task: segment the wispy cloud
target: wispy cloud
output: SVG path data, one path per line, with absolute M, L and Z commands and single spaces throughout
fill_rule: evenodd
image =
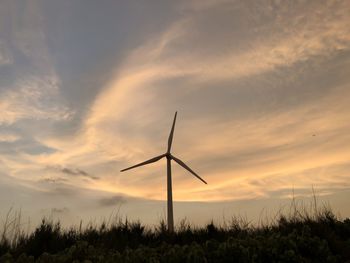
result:
M 23 56 L 31 60 L 35 70 L 16 77 L 11 87 L 0 92 L 0 125 L 30 130 L 32 140 L 53 150 L 35 154 L 17 149 L 18 155 L 12 158 L 6 155 L 6 170 L 14 177 L 26 177 L 36 182 L 41 179 L 59 184 L 76 185 L 97 191 L 102 190 L 146 198 L 164 199 L 164 163 L 158 163 L 144 169 L 132 171 L 132 175 L 121 175 L 117 172 L 124 166 L 146 159 L 164 151 L 173 113 L 179 109 L 179 120 L 175 134 L 174 151 L 209 182 L 208 186 L 203 185 L 174 165 L 175 200 L 224 200 L 268 197 L 271 191 L 277 193 L 288 187 L 306 189 L 314 184 L 331 192 L 342 184 L 348 187 L 344 168 L 349 158 L 349 108 L 347 100 L 349 95 L 348 72 L 350 41 L 349 17 L 350 7 L 346 1 L 326 2 L 322 5 L 317 1 L 287 3 L 283 1 L 262 2 L 246 1 L 191 1 L 179 5 L 172 24 L 160 33 L 154 34 L 139 42 L 137 48 L 127 49 L 112 71 L 111 77 L 100 90 L 79 121 L 80 127 L 59 137 L 54 131 L 70 125 L 74 116 L 74 107 L 65 103 L 61 88 L 72 80 L 61 79 L 50 54 L 42 25 L 31 22 L 18 28 L 14 41 Z M 16 65 L 16 57 L 0 46 L 0 64 L 6 56 Z M 0 137 L 0 142 L 16 143 L 17 136 L 3 133 Z M 110 199 L 101 199 L 101 205 L 106 206 L 122 200 L 118 195 Z M 86 67 L 86 76 L 100 71 L 100 64 Z M 58 195 L 75 192 L 58 187 L 54 192 Z M 34 7 L 24 21 L 30 20 L 39 9 Z M 84 87 L 79 87 L 81 93 L 85 92 Z M 45 127 L 35 127 L 38 122 Z
M 133 162 L 147 158 L 146 148 L 151 156 L 158 149 L 162 149 L 161 137 L 157 139 L 155 135 L 161 135 L 160 130 L 168 131 L 164 118 L 169 119 L 167 113 L 178 108 L 181 103 L 183 93 L 196 92 L 198 96 L 206 100 L 205 95 L 200 90 L 207 92 L 208 83 L 223 83 L 231 80 L 247 82 L 256 79 L 253 84 L 261 93 L 249 95 L 275 94 L 276 82 L 274 87 L 262 87 L 259 78 L 273 74 L 275 79 L 286 71 L 289 75 L 279 89 L 292 89 L 299 77 L 305 78 L 304 72 L 296 71 L 294 67 L 298 65 L 312 74 L 319 63 L 324 63 L 340 53 L 350 49 L 348 22 L 349 18 L 346 14 L 349 8 L 345 3 L 322 6 L 314 4 L 295 5 L 286 10 L 282 1 L 279 5 L 269 6 L 266 10 L 268 19 L 262 25 L 253 20 L 245 30 L 252 30 L 256 34 L 245 47 L 214 51 L 207 55 L 205 42 L 196 50 L 196 34 L 204 34 L 200 22 L 205 13 L 176 21 L 170 29 L 133 52 L 121 67 L 118 67 L 116 76 L 97 98 L 85 123 L 86 135 L 91 144 L 98 145 L 106 154 L 111 153 L 116 158 Z M 349 110 L 342 98 L 348 86 L 329 88 L 330 92 L 324 92 L 321 101 L 300 103 L 295 108 L 280 108 L 278 112 L 272 111 L 264 116 L 256 114 L 245 120 L 238 118 L 217 120 L 196 115 L 197 120 L 192 119 L 180 127 L 191 131 L 196 130 L 193 135 L 182 133 L 176 139 L 180 140 L 189 137 L 182 145 L 199 145 L 188 149 L 181 145 L 182 152 L 200 167 L 206 167 L 204 160 L 209 160 L 219 152 L 220 159 L 212 159 L 210 171 L 216 174 L 205 173 L 210 179 L 215 178 L 208 189 L 219 189 L 212 195 L 199 195 L 204 188 L 181 177 L 183 187 L 194 189 L 190 194 L 185 196 L 186 190 L 177 192 L 184 198 L 204 199 L 241 198 L 264 195 L 264 190 L 245 184 L 248 176 L 260 177 L 270 173 L 287 174 L 317 167 L 320 161 L 326 162 L 330 165 L 345 161 L 349 152 L 338 145 L 340 141 L 346 144 L 347 137 L 345 133 L 347 126 L 341 123 L 347 118 Z M 239 5 L 237 11 L 243 10 L 248 18 L 255 18 L 258 7 L 252 6 L 243 7 Z M 237 196 L 233 190 L 221 195 L 226 184 L 229 189 L 238 184 L 244 193 Z M 160 97 L 162 89 L 172 89 L 171 98 Z M 149 196 L 162 198 L 161 187 L 157 193 L 152 187 L 152 194 L 146 190 Z M 222 164 L 221 172 L 214 172 L 215 160 Z M 172 104 L 166 106 L 166 111 L 161 111 L 163 99 Z M 138 183 L 129 179 L 121 179 L 124 185 Z M 227 31 L 221 34 L 229 39 L 236 36 Z M 332 158 L 326 153 L 326 149 L 336 149 Z M 252 155 L 244 155 L 245 149 L 250 149 Z M 318 133 L 321 139 L 312 138 L 313 133 Z M 245 159 L 240 158 L 235 162 L 235 156 L 245 156 Z M 305 185 L 312 181 L 299 180 Z M 287 181 L 279 181 L 280 188 Z M 259 157 L 253 152 L 262 152 Z M 199 131 L 200 127 L 205 127 L 205 131 Z M 125 187 L 133 193 L 132 187 Z M 274 79 L 264 79 L 270 83 Z M 187 89 L 180 85 L 190 85 Z M 145 172 L 135 172 L 139 176 Z M 171 84 L 175 80 L 179 85 Z M 244 168 L 244 162 L 250 163 Z M 328 12 L 330 7 L 335 12 Z M 228 109 L 234 111 L 234 106 Z M 234 164 L 242 168 L 235 168 Z
M 0 67 L 2 65 L 12 64 L 13 62 L 12 54 L 10 53 L 8 49 L 5 45 L 5 44 L 0 41 Z
M 14 90 L 8 90 L 0 95 L 1 100 L 0 103 L 0 109 L 2 113 L 0 119 L 0 124 L 4 124 L 9 125 L 23 119 L 46 120 L 69 120 L 74 113 L 66 107 L 52 103 L 53 99 L 57 94 L 57 85 L 55 80 L 35 77 L 30 77 L 27 79 L 18 81 Z
M 64 183 L 69 181 L 68 179 L 61 177 L 45 177 L 47 178 L 40 179 L 39 182 L 50 183 Z
M 103 198 L 99 200 L 99 204 L 103 206 L 113 206 L 120 205 L 126 203 L 126 201 L 125 197 L 117 195 L 115 196 L 110 197 L 106 198 Z
M 54 214 L 61 214 L 68 213 L 71 211 L 66 207 L 62 207 L 64 208 L 52 208 L 51 212 Z
M 2 113 L 0 117 L 0 125 L 10 125 L 22 120 L 69 120 L 74 112 L 66 106 L 60 96 L 60 80 L 58 76 L 48 48 L 44 27 L 41 8 L 37 1 L 30 1 L 25 3 L 5 1 L 2 5 L 2 11 L 8 13 L 2 17 L 3 23 L 3 27 L 0 35 L 0 58 L 6 58 L 9 65 L 4 71 L 0 85 L 0 110 Z M 12 27 L 5 27 L 11 23 Z M 6 36 L 3 42 L 1 38 Z
M 6 134 L 0 134 L 0 142 L 14 142 L 20 139 L 21 138 L 17 135 L 13 134 L 8 134 L 4 133 Z
M 68 168 L 64 167 L 66 168 L 60 168 L 60 171 L 65 174 L 73 176 L 80 176 L 87 177 L 91 179 L 98 180 L 99 178 L 95 176 L 91 175 L 85 171 L 82 170 L 77 168 L 76 169 L 72 169 Z

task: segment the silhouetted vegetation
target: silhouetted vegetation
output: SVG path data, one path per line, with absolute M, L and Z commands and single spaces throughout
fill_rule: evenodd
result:
M 240 218 L 234 218 L 223 226 L 216 225 L 212 222 L 203 227 L 193 227 L 184 220 L 180 223 L 173 234 L 168 234 L 164 221 L 152 229 L 144 226 L 139 222 L 130 222 L 126 220 L 118 220 L 111 224 L 103 223 L 99 226 L 80 227 L 68 229 L 62 229 L 59 223 L 45 220 L 32 232 L 27 234 L 20 230 L 19 221 L 6 219 L 2 234 L 0 248 L 0 262 L 127 262 L 272 262 L 350 262 L 350 219 L 340 220 L 334 215 L 330 209 L 315 209 L 310 214 L 306 208 L 298 209 L 294 207 L 288 215 L 279 214 L 275 220 L 255 226 Z

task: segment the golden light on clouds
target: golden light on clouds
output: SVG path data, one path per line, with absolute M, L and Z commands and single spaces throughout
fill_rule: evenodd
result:
M 226 1 L 187 1 L 162 6 L 167 17 L 145 12 L 127 22 L 101 18 L 94 28 L 72 8 L 66 18 L 74 27 L 61 26 L 62 19 L 53 16 L 51 4 L 36 4 L 25 18 L 26 24 L 19 21 L 15 29 L 0 27 L 0 76 L 7 76 L 0 80 L 0 159 L 2 180 L 15 188 L 21 185 L 56 196 L 87 190 L 92 196 L 109 195 L 120 195 L 141 200 L 165 200 L 165 162 L 125 174 L 119 174 L 120 168 L 149 158 L 166 151 L 166 142 L 173 114 L 177 110 L 179 114 L 174 140 L 174 154 L 184 160 L 210 184 L 203 185 L 184 171 L 174 167 L 174 199 L 178 201 L 195 201 L 212 202 L 286 198 L 290 189 L 301 195 L 314 186 L 323 195 L 332 196 L 349 187 L 350 157 L 350 83 L 350 4 L 346 1 L 300 1 L 288 4 L 283 1 L 244 2 Z M 16 37 L 7 40 L 5 32 L 12 30 Z M 83 6 L 90 15 L 95 9 Z M 12 11 L 14 20 L 21 11 Z M 114 5 L 107 8 L 117 12 Z M 114 31 L 103 32 L 104 27 Z M 77 197 L 80 208 L 83 202 Z

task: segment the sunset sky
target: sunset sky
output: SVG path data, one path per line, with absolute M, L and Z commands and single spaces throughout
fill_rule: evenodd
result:
M 186 0 L 182 1 L 48 0 L 0 0 L 0 219 L 12 207 L 35 220 L 43 216 L 54 216 L 69 224 L 84 220 L 97 220 L 117 210 L 122 215 L 151 224 L 166 216 L 166 160 L 120 174 L 121 169 L 165 152 L 173 115 L 178 110 L 178 119 L 174 136 L 173 152 L 207 181 L 207 186 L 179 167 L 173 164 L 173 186 L 175 223 L 184 217 L 196 224 L 237 214 L 257 221 L 263 210 L 275 211 L 290 203 L 293 193 L 300 200 L 309 200 L 313 188 L 321 202 L 329 202 L 333 209 L 343 217 L 350 216 L 348 201 L 350 197 L 350 1 L 311 1 L 309 0 L 285 1 Z

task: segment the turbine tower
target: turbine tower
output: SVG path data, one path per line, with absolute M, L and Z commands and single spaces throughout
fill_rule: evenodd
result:
M 208 183 L 204 180 L 189 167 L 182 161 L 171 154 L 171 150 L 174 132 L 175 124 L 177 115 L 176 111 L 175 114 L 172 126 L 168 140 L 168 145 L 166 153 L 160 155 L 148 160 L 130 167 L 120 171 L 122 172 L 138 167 L 152 163 L 156 162 L 165 157 L 167 160 L 167 215 L 168 231 L 173 233 L 174 229 L 173 208 L 172 192 L 172 188 L 171 165 L 171 160 L 173 160 L 192 174 L 204 183 L 206 184 Z

